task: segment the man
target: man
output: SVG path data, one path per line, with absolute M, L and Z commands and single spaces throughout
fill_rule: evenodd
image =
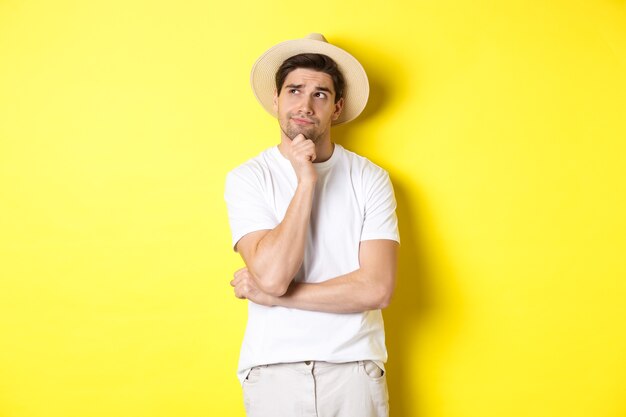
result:
M 387 173 L 376 165 L 331 141 L 331 126 L 354 120 L 365 106 L 369 92 L 367 76 L 359 61 L 343 50 L 330 44 L 320 34 L 312 34 L 308 38 L 284 42 L 268 50 L 253 66 L 251 77 L 253 91 L 264 108 L 279 120 L 280 144 L 267 150 L 230 172 L 227 177 L 225 194 L 235 250 L 241 254 L 246 266 L 236 272 L 231 283 L 238 298 L 249 300 L 248 322 L 241 351 L 238 375 L 243 386 L 246 411 L 249 417 L 340 416 L 351 417 L 388 416 L 388 399 L 384 368 L 387 357 L 381 309 L 388 305 L 395 283 L 397 248 L 399 240 L 393 190 Z

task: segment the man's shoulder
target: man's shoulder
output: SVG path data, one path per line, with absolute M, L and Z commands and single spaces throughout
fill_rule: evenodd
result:
M 350 167 L 352 171 L 357 171 L 361 172 L 365 174 L 378 175 L 387 175 L 387 171 L 366 157 L 356 153 L 343 147 L 338 148 L 343 154 L 345 159 Z
M 270 169 L 272 166 L 272 159 L 275 159 L 276 155 L 275 154 L 277 150 L 275 146 L 264 150 L 255 156 L 242 163 L 229 171 L 227 175 L 230 177 L 235 176 L 245 176 L 257 173 L 258 174 Z

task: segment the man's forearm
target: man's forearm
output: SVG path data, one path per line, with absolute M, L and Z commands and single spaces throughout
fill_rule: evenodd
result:
M 390 303 L 392 289 L 379 283 L 372 277 L 368 279 L 363 271 L 358 270 L 351 273 L 320 283 L 292 283 L 287 292 L 282 296 L 273 298 L 273 305 L 306 310 L 335 313 L 354 313 L 385 308 Z
M 395 285 L 397 258 L 397 243 L 389 240 L 362 242 L 362 256 L 361 267 L 353 272 L 318 283 L 307 283 L 293 282 L 284 296 L 262 299 L 265 304 L 307 310 L 336 313 L 353 313 L 385 308 L 390 302 Z
M 262 290 L 273 295 L 283 295 L 303 262 L 315 186 L 315 182 L 300 182 L 297 187 L 293 197 L 280 224 L 275 228 L 267 232 L 259 239 L 242 252 L 248 268 L 258 280 Z

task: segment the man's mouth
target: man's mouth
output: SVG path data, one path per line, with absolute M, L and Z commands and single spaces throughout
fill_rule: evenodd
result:
M 305 118 L 297 117 L 292 117 L 291 120 L 295 123 L 299 125 L 308 125 L 315 124 L 315 122 L 313 120 Z

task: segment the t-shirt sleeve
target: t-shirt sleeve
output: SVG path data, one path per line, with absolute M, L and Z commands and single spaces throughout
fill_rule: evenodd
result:
M 365 206 L 364 221 L 361 236 L 361 240 L 387 239 L 400 242 L 396 212 L 396 202 L 392 184 L 388 174 L 383 170 L 379 168 L 369 180 L 365 182 L 366 186 L 365 193 Z
M 225 191 L 225 199 L 227 207 L 229 223 L 231 229 L 233 249 L 236 249 L 237 242 L 244 236 L 249 233 L 260 230 L 267 230 L 275 228 L 279 223 L 273 211 L 266 200 L 264 193 L 265 184 L 263 178 L 263 173 L 246 166 L 242 166 L 228 173 L 226 180 Z

